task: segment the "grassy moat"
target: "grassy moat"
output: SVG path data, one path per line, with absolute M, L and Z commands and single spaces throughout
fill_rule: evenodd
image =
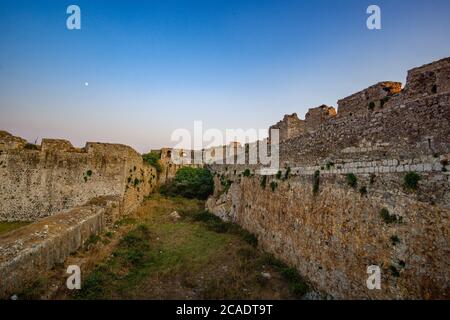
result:
M 0 222 L 0 235 L 8 232 L 19 228 L 23 226 L 27 225 L 31 222 Z
M 294 268 L 290 268 L 257 248 L 257 239 L 237 225 L 223 222 L 211 214 L 204 211 L 204 201 L 187 199 L 179 197 L 166 197 L 156 194 L 147 198 L 134 215 L 117 221 L 114 230 L 90 238 L 84 248 L 69 258 L 65 265 L 55 267 L 51 274 L 42 278 L 19 294 L 19 298 L 26 299 L 175 299 L 299 299 L 309 290 Z M 69 264 L 82 264 L 82 290 L 70 291 L 65 288 L 65 269 Z M 49 295 L 51 287 L 59 288 Z

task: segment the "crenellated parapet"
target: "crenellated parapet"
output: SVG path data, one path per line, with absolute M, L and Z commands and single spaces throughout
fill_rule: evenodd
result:
M 408 71 L 407 82 L 404 91 L 404 97 L 408 99 L 419 98 L 436 94 L 442 94 L 440 93 L 450 92 L 450 58 L 446 58 Z
M 283 119 L 274 125 L 269 128 L 269 138 L 270 136 L 270 129 L 279 129 L 279 142 L 284 141 L 296 136 L 297 136 L 306 132 L 306 128 L 305 121 L 299 119 L 296 113 L 289 115 L 285 115 Z
M 388 82 L 381 82 L 359 92 L 338 101 L 338 116 L 351 116 L 359 114 L 366 114 L 376 109 L 380 109 L 391 97 L 401 92 L 402 83 L 396 82 L 386 81 Z
M 322 124 L 332 118 L 336 116 L 336 111 L 334 107 L 326 106 L 327 105 L 323 105 L 316 108 L 310 108 L 307 113 L 306 112 L 305 119 L 306 127 L 309 132 L 317 130 L 320 126 Z
M 27 141 L 26 140 L 19 137 L 16 137 L 5 131 L 0 131 L 0 151 L 4 152 L 5 151 L 20 149 L 22 149 L 27 145 Z

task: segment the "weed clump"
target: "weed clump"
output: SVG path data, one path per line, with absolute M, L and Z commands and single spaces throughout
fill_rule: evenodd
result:
M 421 178 L 420 175 L 415 172 L 408 172 L 404 177 L 404 187 L 410 190 L 415 190 L 418 188 L 418 184 Z
M 316 171 L 315 172 L 313 178 L 313 194 L 315 195 L 319 192 L 320 178 L 320 171 L 318 170 Z
M 384 208 L 380 210 L 380 216 L 386 224 L 397 223 L 399 223 L 403 221 L 402 217 L 399 216 L 394 214 L 390 214 L 390 212 L 385 208 Z
M 265 175 L 263 175 L 260 180 L 260 185 L 262 189 L 265 189 L 266 187 L 267 180 L 267 176 Z
M 346 175 L 346 180 L 348 185 L 353 188 L 356 188 L 357 184 L 357 178 L 354 173 L 350 173 Z

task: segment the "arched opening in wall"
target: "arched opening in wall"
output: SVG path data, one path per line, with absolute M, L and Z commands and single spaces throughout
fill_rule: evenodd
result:
M 170 158 L 171 158 L 171 150 L 168 150 L 167 153 L 167 157 Z

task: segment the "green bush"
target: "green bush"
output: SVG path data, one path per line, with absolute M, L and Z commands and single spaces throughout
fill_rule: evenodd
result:
M 326 164 L 326 169 L 329 170 L 334 166 L 334 163 L 331 161 L 327 161 Z
M 373 111 L 375 107 L 375 103 L 372 101 L 371 101 L 368 106 L 368 109 L 372 111 Z
M 420 175 L 415 172 L 408 172 L 404 177 L 404 186 L 408 189 L 412 190 L 416 190 L 418 186 L 418 182 L 419 182 L 421 178 Z
M 446 167 L 449 165 L 448 159 L 447 161 L 446 159 L 441 161 L 442 168 L 442 172 L 446 172 L 448 171 Z
M 262 189 L 265 189 L 266 188 L 267 180 L 267 176 L 265 175 L 264 174 L 261 178 L 260 183 L 260 187 L 261 185 Z
M 274 192 L 278 185 L 275 181 L 273 181 L 270 183 L 270 187 L 272 191 L 273 192 Z
M 400 240 L 398 236 L 394 235 L 390 237 L 391 242 L 393 246 L 394 246 L 399 243 L 400 243 Z
M 24 147 L 24 149 L 31 150 L 38 150 L 38 146 L 34 144 L 30 143 L 26 143 Z
M 386 102 L 387 103 L 389 101 L 389 97 L 385 96 L 387 97 L 384 97 L 384 98 L 380 100 L 380 108 L 383 108 Z
M 437 92 L 437 85 L 436 84 L 432 86 L 432 91 L 431 89 L 432 94 L 436 94 Z
M 362 197 L 363 196 L 367 194 L 367 188 L 366 186 L 362 186 L 359 190 L 359 191 Z
M 289 179 L 291 171 L 291 168 L 289 167 L 287 167 L 286 170 L 284 177 L 284 181 L 285 180 Z
M 320 171 L 318 170 L 316 171 L 315 172 L 313 178 L 313 194 L 317 194 L 319 192 L 320 178 Z
M 382 208 L 384 209 L 381 209 L 380 214 L 381 217 L 386 224 L 396 223 L 398 222 L 402 222 L 402 217 L 395 215 L 391 215 L 387 209 L 386 208 Z
M 245 177 L 249 177 L 251 174 L 250 170 L 249 169 L 245 169 L 243 172 L 243 176 Z
M 346 180 L 348 185 L 353 188 L 356 188 L 357 184 L 357 178 L 354 173 L 350 173 L 346 175 Z
M 280 179 L 282 174 L 281 170 L 279 170 L 276 175 L 276 178 L 279 179 Z
M 228 192 L 229 188 L 230 188 L 232 183 L 234 182 L 230 180 L 225 178 L 223 175 L 220 180 L 221 184 L 223 188 L 223 190 L 225 193 Z
M 398 270 L 395 266 L 391 265 L 389 268 L 389 271 L 390 269 L 392 275 L 397 278 L 400 276 L 400 272 Z
M 158 173 L 161 173 L 163 169 L 161 164 L 160 162 L 161 154 L 158 152 L 149 152 L 151 153 L 144 154 L 142 157 L 145 163 L 146 163 L 154 167 Z
M 178 170 L 175 175 L 174 179 L 173 179 L 165 185 L 161 186 L 160 191 L 162 194 L 170 196 L 177 196 L 177 195 L 192 199 L 193 198 L 204 200 L 208 198 L 208 196 L 212 194 L 214 190 L 213 176 L 209 170 L 204 168 L 197 168 L 185 167 Z

